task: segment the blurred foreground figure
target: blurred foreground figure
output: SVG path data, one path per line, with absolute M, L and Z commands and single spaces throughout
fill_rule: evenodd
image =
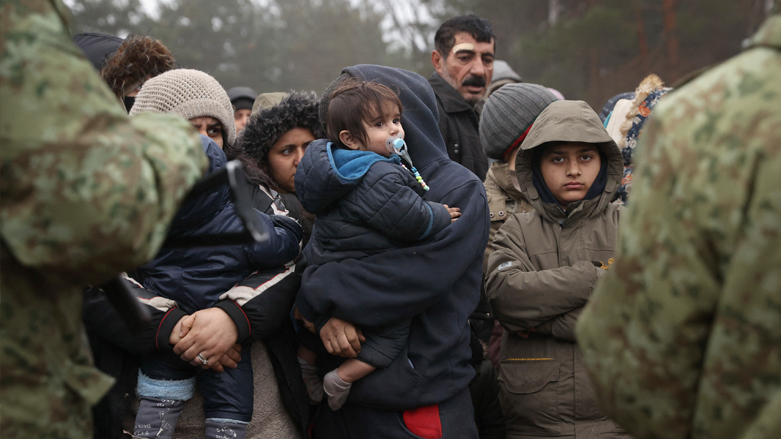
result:
M 746 52 L 700 75 L 697 79 L 670 93 L 656 108 L 640 144 L 631 203 L 620 226 L 619 246 L 614 267 L 596 290 L 578 323 L 577 335 L 603 410 L 637 438 L 781 438 L 781 190 L 781 17 L 776 10 L 756 35 Z
M 145 115 L 129 120 L 123 108 L 77 47 L 71 41 L 64 15 L 68 10 L 60 1 L 30 0 L 23 3 L 0 1 L 3 25 L 0 37 L 0 143 L 2 147 L 0 182 L 0 211 L 2 215 L 2 243 L 0 247 L 0 289 L 2 293 L 0 328 L 0 430 L 3 438 L 82 438 L 91 436 L 90 405 L 96 402 L 110 386 L 113 380 L 94 369 L 83 335 L 81 311 L 83 285 L 102 284 L 120 272 L 151 260 L 164 240 L 167 224 L 207 164 L 198 137 L 187 121 L 172 115 Z

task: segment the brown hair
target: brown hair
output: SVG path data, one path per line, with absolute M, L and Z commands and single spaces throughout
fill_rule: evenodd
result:
M 368 122 L 382 112 L 384 106 L 389 103 L 397 106 L 401 115 L 403 107 L 396 93 L 387 86 L 377 83 L 351 79 L 336 88 L 331 94 L 327 113 L 326 134 L 329 139 L 336 143 L 340 143 L 339 133 L 345 130 L 365 144 L 367 143 L 367 136 L 362 122 Z

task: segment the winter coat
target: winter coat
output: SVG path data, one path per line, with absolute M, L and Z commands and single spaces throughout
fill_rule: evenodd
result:
M 312 243 L 303 250 L 308 266 L 315 267 L 329 262 L 357 259 L 426 239 L 438 233 L 451 223 L 450 214 L 442 204 L 424 201 L 425 191 L 410 171 L 400 165 L 399 156 L 394 154 L 389 159 L 372 152 L 340 149 L 324 138 L 310 144 L 297 169 L 295 181 L 297 195 L 305 210 L 317 216 Z M 306 295 L 308 290 L 302 289 L 301 294 Z
M 637 165 L 630 205 L 623 217 L 619 235 L 622 244 L 613 267 L 595 291 L 578 324 L 577 335 L 602 408 L 636 437 L 680 439 L 781 438 L 781 219 L 781 154 L 781 111 L 778 107 L 781 85 L 781 14 L 771 15 L 743 53 L 703 73 L 666 96 L 653 111 L 637 149 Z
M 507 163 L 497 161 L 492 163 L 485 180 L 484 184 L 489 205 L 491 225 L 490 229 L 488 246 L 486 247 L 483 265 L 485 270 L 487 267 L 488 257 L 493 250 L 492 243 L 499 229 L 509 217 L 516 213 L 523 213 L 532 211 L 533 207 L 524 197 L 522 193 L 514 187 L 513 182 L 514 176 Z
M 200 177 L 207 163 L 190 123 L 174 115 L 148 115 L 130 120 L 79 48 L 72 43 L 68 25 L 68 8 L 59 0 L 32 0 L 22 3 L 0 1 L 0 141 L 0 292 L 3 312 L 0 321 L 0 387 L 0 431 L 3 438 L 83 438 L 92 432 L 90 409 L 111 386 L 113 381 L 95 369 L 84 338 L 81 311 L 84 285 L 105 283 L 122 271 L 152 259 L 165 238 L 165 229 L 191 187 Z
M 431 189 L 425 193 L 424 200 L 459 207 L 463 216 L 428 240 L 345 263 L 333 262 L 310 268 L 318 274 L 302 282 L 302 288 L 310 293 L 296 304 L 307 319 L 317 314 L 331 315 L 361 326 L 384 326 L 405 319 L 412 319 L 408 345 L 389 367 L 374 372 L 354 383 L 347 402 L 398 411 L 443 402 L 465 390 L 475 373 L 471 365 L 470 332 L 466 319 L 478 304 L 482 274 L 482 257 L 487 241 L 489 225 L 487 204 L 482 183 L 476 176 L 449 159 L 437 125 L 436 99 L 425 79 L 416 74 L 399 69 L 378 66 L 362 65 L 345 69 L 347 73 L 362 80 L 379 82 L 397 89 L 404 108 L 402 122 L 413 163 Z
M 269 233 L 269 239 L 265 242 L 242 245 L 184 248 L 163 248 L 154 260 L 135 271 L 135 279 L 148 289 L 176 302 L 179 310 L 186 314 L 214 306 L 220 301 L 220 295 L 258 269 L 280 266 L 294 259 L 300 251 L 299 243 L 302 235 L 301 227 L 289 218 L 268 215 L 255 211 Z M 188 198 L 174 219 L 168 233 L 169 237 L 180 237 L 227 233 L 237 233 L 245 229 L 231 201 L 230 189 L 226 184 L 197 196 Z M 210 160 L 210 172 L 225 166 L 227 160 L 223 151 L 209 138 L 202 136 L 203 148 Z M 224 303 L 219 305 L 229 313 L 233 307 Z
M 289 317 L 300 282 L 300 276 L 292 263 L 258 271 L 240 282 L 232 281 L 221 291 L 213 292 L 219 299 L 215 305 L 225 311 L 235 323 L 238 331 L 238 343 L 253 343 L 253 369 L 256 374 L 262 365 L 255 359 L 260 359 L 272 366 L 277 389 L 267 389 L 273 394 L 261 394 L 263 398 L 277 398 L 283 406 L 293 425 L 302 437 L 306 437 L 310 418 L 308 398 L 301 376 L 300 367 L 296 358 L 296 336 Z M 119 381 L 106 398 L 95 407 L 97 422 L 96 437 L 121 437 L 120 420 L 126 415 L 135 386 L 137 356 L 172 350 L 168 338 L 176 323 L 187 313 L 174 300 L 162 297 L 135 282 L 127 279 L 126 283 L 150 312 L 152 322 L 148 329 L 136 336 L 131 336 L 116 312 L 106 300 L 104 295 L 91 290 L 86 293 L 83 313 L 91 344 L 95 349 L 96 364 L 105 372 L 117 377 Z M 282 236 L 300 237 L 300 231 L 293 233 L 297 227 L 289 218 L 280 218 L 268 193 L 256 186 L 248 189 L 252 194 L 252 205 L 271 223 L 283 225 L 290 233 L 283 231 Z M 227 194 L 227 186 L 194 200 L 188 200 L 176 216 L 192 219 L 194 206 L 203 206 L 205 210 L 224 215 L 226 208 L 219 203 L 209 203 L 218 195 Z M 193 427 L 193 435 L 202 434 L 203 413 L 200 407 L 191 401 L 185 408 L 185 418 L 193 421 L 183 426 L 180 434 L 188 433 L 187 426 Z M 201 136 L 213 169 L 222 165 L 225 161 L 223 152 L 208 138 Z M 255 410 L 247 437 L 267 436 L 269 431 L 257 432 L 261 425 L 255 425 L 261 410 Z M 205 255 L 214 252 L 219 261 L 230 247 L 191 248 Z M 261 403 L 270 404 L 269 400 L 256 399 L 255 406 L 265 410 Z M 286 423 L 272 419 L 276 428 L 284 428 Z M 226 231 L 235 231 L 240 223 L 236 223 Z M 198 233 L 210 233 L 208 226 Z M 241 180 L 240 184 L 250 184 L 248 180 Z M 230 221 L 224 221 L 223 226 L 230 226 Z M 219 282 L 207 279 L 204 283 Z
M 579 439 L 621 437 L 622 431 L 599 411 L 574 335 L 575 321 L 588 300 L 600 270 L 592 261 L 608 261 L 615 253 L 619 207 L 609 203 L 620 182 L 623 168 L 620 150 L 604 129 L 595 113 L 582 101 L 557 101 L 548 106 L 539 116 L 522 146 L 516 164 L 518 182 L 524 196 L 531 201 L 534 211 L 511 216 L 500 229 L 493 243 L 495 249 L 489 258 L 486 291 L 493 312 L 505 329 L 502 339 L 499 379 L 502 387 L 501 401 L 508 425 L 508 438 L 570 437 Z M 532 182 L 532 159 L 534 149 L 552 141 L 577 141 L 597 144 L 607 162 L 607 182 L 604 191 L 594 198 L 570 203 L 565 214 L 557 203 L 544 203 Z
M 438 74 L 434 72 L 428 81 L 436 96 L 439 117 L 438 122 L 439 129 L 444 140 L 449 158 L 472 171 L 483 182 L 488 170 L 488 160 L 479 139 L 479 115 L 475 110 L 458 92 Z

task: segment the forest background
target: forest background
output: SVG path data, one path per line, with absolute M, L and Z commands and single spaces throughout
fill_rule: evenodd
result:
M 381 64 L 409 69 L 427 77 L 434 71 L 430 61 L 434 31 L 450 16 L 472 13 L 491 21 L 497 36 L 496 58 L 504 60 L 527 81 L 558 89 L 569 99 L 582 99 L 598 110 L 609 97 L 621 92 L 632 91 L 648 73 L 656 73 L 670 86 L 689 73 L 736 55 L 767 16 L 776 0 L 142 0 L 91 0 L 64 0 L 72 10 L 71 33 L 102 32 L 123 37 L 129 34 L 145 34 L 161 40 L 173 53 L 180 66 L 210 72 L 226 89 L 237 85 L 250 86 L 259 93 L 292 90 L 313 90 L 320 94 L 344 67 L 360 63 Z

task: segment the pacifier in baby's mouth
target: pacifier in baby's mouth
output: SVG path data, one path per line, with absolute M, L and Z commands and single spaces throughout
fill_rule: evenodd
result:
M 402 161 L 402 165 L 411 172 L 412 172 L 418 182 L 426 191 L 430 190 L 429 186 L 424 182 L 420 174 L 414 166 L 410 155 L 409 155 L 407 146 L 404 140 L 399 136 L 392 136 L 385 140 L 386 148 L 392 153 L 398 154 Z
M 406 152 L 406 144 L 401 136 L 392 136 L 386 139 L 385 145 L 389 152 L 399 154 L 401 157 L 401 152 L 402 150 Z

